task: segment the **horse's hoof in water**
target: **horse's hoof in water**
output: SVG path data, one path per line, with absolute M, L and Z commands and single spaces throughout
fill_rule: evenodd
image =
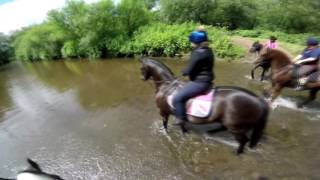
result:
M 189 133 L 189 131 L 185 129 L 182 129 L 182 133 L 185 135 Z
M 238 149 L 236 152 L 236 155 L 240 155 L 245 151 L 243 149 L 241 150 Z
M 304 108 L 302 107 L 306 104 L 304 103 L 298 103 L 296 104 L 297 108 Z
M 255 148 L 257 144 L 251 144 L 250 142 L 249 147 L 250 149 L 254 149 Z
M 185 124 L 183 123 L 180 125 L 181 129 L 181 130 L 183 134 L 187 134 L 188 132 L 189 131 L 185 128 Z
M 158 130 L 162 131 L 166 131 L 164 132 L 168 133 L 168 129 L 164 127 L 162 127 Z

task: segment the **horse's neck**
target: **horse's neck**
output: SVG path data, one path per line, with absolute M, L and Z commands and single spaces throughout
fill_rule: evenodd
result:
M 293 64 L 293 62 L 289 59 L 284 57 L 280 59 L 277 59 L 273 60 L 273 62 L 271 66 L 273 66 L 274 69 L 277 69 L 282 68 L 289 65 Z
M 185 84 L 184 82 L 176 79 L 176 80 L 173 81 L 169 83 L 163 83 L 160 87 L 158 92 L 161 92 L 161 95 L 165 97 L 169 96 L 175 92 L 177 90 L 181 89 Z
M 162 72 L 160 72 L 154 71 L 152 75 L 156 90 L 157 93 L 161 87 L 162 86 L 166 86 L 176 79 L 173 76 L 166 74 Z

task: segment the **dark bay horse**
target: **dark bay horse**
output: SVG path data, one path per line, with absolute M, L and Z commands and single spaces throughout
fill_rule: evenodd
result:
M 255 41 L 252 45 L 249 51 L 251 53 L 256 53 L 254 54 L 259 55 L 261 50 L 263 49 L 263 43 L 262 45 L 259 41 Z
M 265 76 L 265 72 L 269 71 L 270 65 L 269 63 L 262 62 L 260 63 L 254 63 L 255 65 L 253 69 L 251 71 L 251 78 L 254 79 L 254 73 L 257 68 L 262 68 L 262 72 L 260 77 L 260 81 L 264 81 L 263 80 Z M 259 41 L 255 41 L 252 45 L 250 49 L 249 50 L 250 53 L 254 53 L 256 56 L 256 57 L 260 55 L 261 52 L 264 47 Z
M 250 140 L 250 147 L 255 147 L 262 135 L 266 124 L 269 111 L 269 107 L 266 101 L 253 93 L 245 89 L 237 87 L 220 86 L 215 88 L 214 99 L 209 117 L 205 118 L 200 118 L 188 115 L 189 122 L 195 124 L 204 124 L 217 122 L 222 124 L 223 128 L 231 132 L 239 143 L 239 146 L 237 150 L 237 154 L 242 153 L 245 145 L 249 140 L 247 136 L 248 131 L 253 130 Z M 167 97 L 173 93 L 176 90 L 182 87 L 184 83 L 176 78 L 170 69 L 162 63 L 158 61 L 150 59 L 143 59 L 141 62 L 141 71 L 143 80 L 147 80 L 152 79 L 156 89 L 156 103 L 162 117 L 164 127 L 167 131 L 168 120 L 170 115 L 174 114 L 174 110 L 170 106 L 167 101 Z M 179 127 L 181 127 L 182 133 L 187 131 L 184 124 Z
M 269 70 L 271 66 L 270 62 L 254 62 L 255 65 L 251 71 L 251 78 L 254 79 L 255 77 L 254 78 L 254 73 L 257 68 L 262 68 L 262 72 L 260 77 L 260 81 L 263 81 L 265 77 L 265 73 L 269 71 L 267 70 Z
M 297 67 L 284 52 L 280 51 L 281 50 L 265 48 L 256 62 L 257 64 L 263 63 L 270 64 L 271 70 L 271 86 L 266 93 L 270 95 L 270 99 L 272 103 L 279 95 L 284 87 L 295 88 L 298 84 L 298 80 L 292 75 L 298 70 Z M 316 99 L 316 95 L 320 88 L 320 72 L 316 72 L 312 75 L 317 76 L 316 80 L 311 81 L 307 82 L 304 86 L 305 86 L 306 90 L 309 90 L 309 95 L 308 99 L 298 104 L 298 107 L 301 107 L 306 104 Z

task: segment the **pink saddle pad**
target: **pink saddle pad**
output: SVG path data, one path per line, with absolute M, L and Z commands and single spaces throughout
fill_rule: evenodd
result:
M 187 102 L 187 114 L 189 115 L 203 118 L 209 116 L 211 111 L 211 108 L 213 100 L 214 91 L 213 88 L 210 92 L 209 90 L 208 93 L 198 96 L 195 97 L 191 99 Z M 168 96 L 167 100 L 169 105 L 174 109 L 173 105 L 172 104 L 172 100 L 174 96 L 176 93 L 171 94 L 173 95 Z

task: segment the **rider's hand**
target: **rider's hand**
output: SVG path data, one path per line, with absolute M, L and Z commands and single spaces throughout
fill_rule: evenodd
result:
M 301 64 L 303 62 L 301 61 L 297 60 L 299 61 L 294 62 L 294 64 Z
M 302 57 L 301 53 L 300 55 L 296 56 L 293 60 L 295 62 L 299 61 Z

